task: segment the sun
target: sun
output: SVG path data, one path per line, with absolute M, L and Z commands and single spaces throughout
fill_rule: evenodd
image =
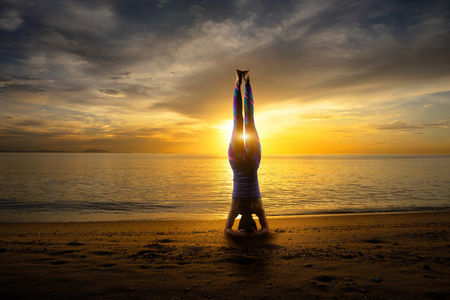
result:
M 225 120 L 215 126 L 214 126 L 223 137 L 229 142 L 233 128 L 233 120 Z
M 216 131 L 217 135 L 215 136 L 219 139 L 217 139 L 218 147 L 219 148 L 221 149 L 228 146 L 230 142 L 233 128 L 233 120 L 223 120 L 223 121 L 217 124 L 212 126 Z M 245 141 L 249 141 L 252 137 L 251 135 L 245 133 L 245 129 L 244 128 L 244 132 L 239 138 L 244 140 L 245 144 Z M 259 131 L 258 134 L 259 136 Z

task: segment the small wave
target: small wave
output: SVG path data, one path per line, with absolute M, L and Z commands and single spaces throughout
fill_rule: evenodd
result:
M 75 212 L 86 211 L 94 213 L 111 212 L 132 212 L 139 211 L 143 212 L 153 210 L 175 209 L 177 207 L 173 205 L 166 205 L 150 203 L 143 203 L 127 201 L 121 202 L 90 201 L 76 202 L 34 202 L 0 199 L 0 211 L 28 212 L 26 213 L 35 212 Z
M 329 215 L 352 214 L 379 213 L 400 213 L 415 212 L 419 211 L 423 212 L 444 211 L 450 211 L 450 206 L 434 207 L 429 207 L 424 206 L 420 207 L 405 207 L 389 209 L 348 209 L 326 210 L 304 211 L 290 213 L 281 213 L 269 214 L 274 217 L 281 216 L 297 216 L 320 215 Z

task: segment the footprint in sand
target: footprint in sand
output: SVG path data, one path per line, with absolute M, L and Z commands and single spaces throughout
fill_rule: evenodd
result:
M 188 246 L 183 248 L 183 252 L 188 253 L 197 253 L 202 251 L 206 248 L 202 246 Z
M 155 258 L 160 256 L 163 252 L 159 251 L 149 250 L 140 250 L 142 251 L 138 251 L 134 256 L 134 257 L 139 256 L 143 256 L 145 258 Z
M 376 238 L 371 238 L 373 239 L 369 239 L 363 240 L 364 242 L 372 244 L 378 244 L 383 243 L 385 242 L 380 239 Z
M 108 251 L 92 251 L 91 253 L 95 255 L 104 256 L 108 256 L 113 254 L 112 252 Z
M 251 265 L 255 263 L 260 262 L 261 260 L 257 258 L 239 255 L 234 255 L 232 256 L 218 260 L 218 262 L 222 262 L 231 263 L 242 265 Z
M 118 264 L 110 263 L 106 263 L 99 265 L 99 267 L 106 268 L 110 268 L 115 266 Z
M 71 242 L 70 242 L 66 245 L 73 246 L 83 246 L 84 244 L 77 241 L 73 241 Z
M 61 260 L 56 260 L 58 261 L 54 261 L 50 262 L 51 264 L 56 265 L 61 265 L 66 263 L 69 261 Z
M 175 240 L 168 238 L 164 239 L 160 239 L 162 240 L 157 239 L 156 242 L 156 243 L 160 242 L 158 243 L 168 243 L 175 242 Z
M 263 245 L 259 245 L 255 247 L 258 248 L 268 250 L 274 251 L 276 250 L 285 249 L 285 247 L 279 245 L 273 244 L 261 244 Z
M 337 279 L 336 277 L 329 275 L 319 275 L 321 276 L 316 276 L 315 279 L 317 281 L 325 283 L 331 283 L 332 281 Z

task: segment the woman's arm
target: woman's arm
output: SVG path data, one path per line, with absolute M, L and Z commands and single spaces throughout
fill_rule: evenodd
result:
M 260 230 L 253 233 L 252 236 L 261 236 L 267 234 L 269 231 L 268 221 L 267 220 L 264 208 L 262 206 L 262 202 L 260 207 L 254 213 L 258 216 L 261 227 L 261 229 Z
M 233 237 L 241 237 L 248 236 L 245 230 L 235 231 L 232 230 L 233 225 L 236 217 L 237 217 L 239 213 L 237 207 L 233 206 L 231 207 L 225 224 L 225 228 L 224 231 L 226 235 Z
M 236 209 L 231 208 L 228 214 L 225 225 L 225 232 L 228 229 L 232 230 L 231 229 L 234 223 L 236 216 L 237 218 L 238 213 Z
M 256 231 L 249 235 L 253 237 L 262 236 L 268 233 L 269 232 L 267 228 L 263 228 L 258 231 Z

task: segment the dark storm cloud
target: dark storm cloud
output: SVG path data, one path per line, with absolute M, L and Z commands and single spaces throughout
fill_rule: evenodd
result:
M 21 84 L 12 83 L 10 84 L 4 84 L 0 89 L 0 93 L 17 92 L 23 92 L 34 93 L 39 92 L 43 92 L 46 90 L 42 87 L 37 85 Z
M 247 28 L 243 30 L 243 24 L 231 30 L 236 23 L 214 24 L 216 29 L 226 33 L 228 29 L 237 34 L 239 49 L 219 58 L 214 66 L 220 70 L 228 70 L 235 66 L 249 67 L 259 72 L 262 93 L 274 101 L 282 101 L 287 98 L 296 98 L 300 101 L 314 101 L 328 97 L 375 94 L 409 86 L 425 80 L 433 80 L 450 76 L 450 43 L 448 5 L 444 2 L 410 2 L 406 4 L 391 2 L 365 2 L 345 1 L 322 3 L 304 1 L 291 6 L 291 10 L 283 10 L 275 17 L 266 11 L 251 15 Z M 186 99 L 160 104 L 182 112 L 206 112 L 204 102 L 199 103 L 193 94 Z M 196 82 L 210 82 L 216 78 L 212 85 L 219 86 L 219 82 L 227 77 L 214 70 L 195 78 L 187 78 L 181 89 L 187 91 L 198 91 L 189 87 L 196 86 Z M 203 88 L 202 93 L 205 98 L 213 98 L 216 93 L 213 89 Z M 270 20 L 265 25 L 261 20 Z
M 94 81 L 105 79 L 106 74 L 140 63 L 148 64 L 150 73 L 160 73 L 161 69 L 178 63 L 188 67 L 203 60 L 218 68 L 227 66 L 232 59 L 237 65 L 249 63 L 269 75 L 273 70 L 290 84 L 291 78 L 306 77 L 308 72 L 324 72 L 324 80 L 317 80 L 313 86 L 299 85 L 303 88 L 329 87 L 332 80 L 337 85 L 354 84 L 355 78 L 371 80 L 383 75 L 404 77 L 415 76 L 423 77 L 448 75 L 449 70 L 445 67 L 449 61 L 448 8 L 444 1 L 415 1 L 406 3 L 391 1 L 367 2 L 341 1 L 322 3 L 315 1 L 259 1 L 255 4 L 246 1 L 87 1 L 36 2 L 18 1 L 6 6 L 4 14 L 7 20 L 12 14 L 23 21 L 14 26 L 16 37 L 9 36 L 8 42 L 15 45 L 8 52 L 29 58 L 28 65 L 32 69 L 44 68 L 41 73 L 59 75 L 61 66 L 66 71 L 65 75 L 72 78 L 71 69 L 75 67 L 80 76 L 92 77 Z M 343 74 L 358 73 L 344 80 L 326 77 L 332 69 Z M 31 59 L 37 55 L 46 60 L 43 66 Z M 189 88 L 190 77 L 186 76 L 180 86 L 184 88 Z M 64 59 L 84 62 L 78 66 L 69 65 Z M 127 78 L 128 74 L 124 76 L 109 76 L 115 79 Z M 208 76 L 206 71 L 198 76 Z M 167 73 L 177 71 L 167 69 Z

